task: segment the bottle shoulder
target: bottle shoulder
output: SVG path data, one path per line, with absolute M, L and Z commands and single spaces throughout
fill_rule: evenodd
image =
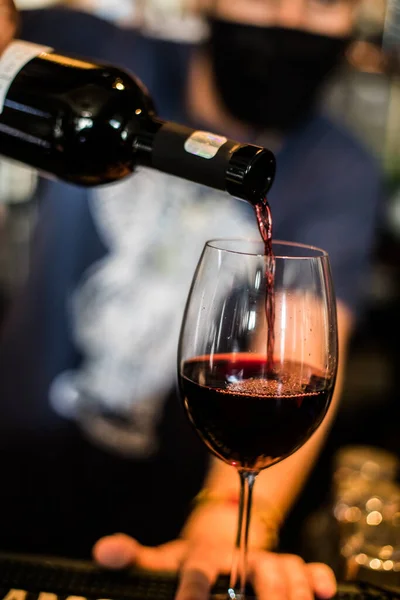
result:
M 74 119 L 92 119 L 91 127 L 110 122 L 115 129 L 117 123 L 135 122 L 139 116 L 145 116 L 154 114 L 153 103 L 146 89 L 134 75 L 120 68 L 111 65 L 95 63 L 76 57 L 51 52 L 29 62 L 15 78 L 7 94 L 6 105 L 11 108 L 16 107 L 26 113 L 39 111 L 49 119 L 66 120 L 71 123 Z

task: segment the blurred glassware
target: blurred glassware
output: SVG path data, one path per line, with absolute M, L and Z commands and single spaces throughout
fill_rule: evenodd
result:
M 378 481 L 369 484 L 371 489 L 360 497 L 348 510 L 354 526 L 352 534 L 342 541 L 341 553 L 347 561 L 347 576 L 352 579 L 357 578 L 372 581 L 378 581 L 389 574 L 398 581 L 400 577 L 400 486 L 390 481 Z M 373 577 L 367 572 L 380 573 L 380 578 L 375 575 Z
M 367 513 L 370 506 L 368 502 L 382 485 L 391 485 L 396 477 L 399 465 L 399 459 L 394 455 L 382 449 L 366 446 L 349 446 L 341 448 L 335 457 L 333 481 L 334 504 L 333 513 L 339 527 L 340 551 L 345 558 L 352 556 L 356 553 L 361 543 L 362 534 L 360 528 L 364 518 L 367 523 Z M 384 490 L 387 498 L 388 489 Z
M 339 501 L 343 493 L 349 490 L 356 491 L 355 488 L 360 490 L 361 492 L 366 489 L 365 485 L 378 481 L 392 481 L 396 478 L 400 462 L 399 458 L 395 455 L 385 450 L 370 446 L 345 446 L 336 453 L 334 463 L 334 488 L 336 500 Z

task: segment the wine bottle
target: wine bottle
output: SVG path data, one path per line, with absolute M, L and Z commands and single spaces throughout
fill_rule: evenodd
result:
M 65 181 L 82 186 L 94 186 L 119 180 L 142 165 L 221 190 L 254 203 L 266 194 L 272 183 L 275 171 L 275 159 L 270 151 L 258 146 L 235 142 L 223 136 L 191 129 L 185 126 L 159 119 L 148 91 L 136 77 L 120 68 L 58 53 L 54 49 L 16 40 L 6 50 L 0 60 L 0 153 Z

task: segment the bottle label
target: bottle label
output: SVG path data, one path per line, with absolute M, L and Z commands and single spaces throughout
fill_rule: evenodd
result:
M 184 147 L 187 152 L 196 156 L 207 159 L 210 159 L 215 157 L 218 151 L 228 140 L 226 137 L 220 136 L 204 131 L 195 131 L 186 141 Z
M 43 53 L 52 51 L 52 48 L 35 44 L 28 42 L 18 40 L 11 43 L 4 52 L 0 59 L 0 114 L 2 113 L 6 96 L 11 85 L 16 76 L 20 71 L 29 61 Z

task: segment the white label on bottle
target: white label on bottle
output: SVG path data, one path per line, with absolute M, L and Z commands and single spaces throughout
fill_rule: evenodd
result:
M 2 113 L 6 96 L 11 85 L 16 76 L 19 72 L 29 61 L 43 53 L 52 51 L 52 48 L 18 40 L 11 43 L 4 52 L 0 59 L 0 114 Z
M 214 157 L 222 146 L 228 141 L 226 137 L 220 136 L 204 131 L 195 131 L 186 141 L 184 147 L 187 152 L 205 159 L 210 159 Z

